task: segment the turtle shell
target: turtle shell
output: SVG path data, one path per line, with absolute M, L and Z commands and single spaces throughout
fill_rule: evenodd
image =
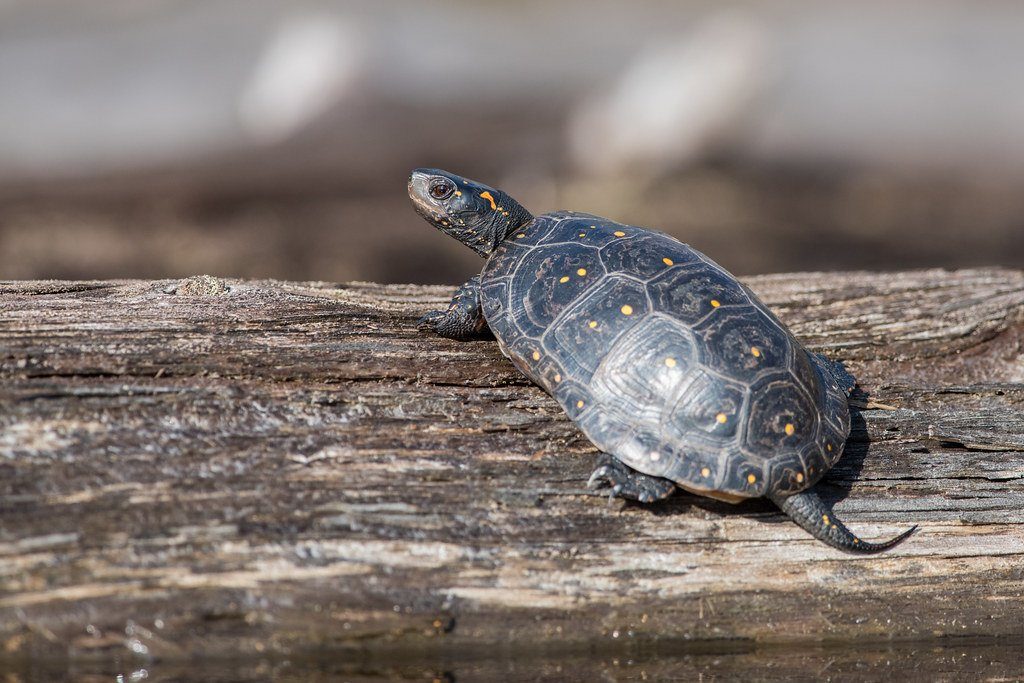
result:
M 503 352 L 524 373 L 553 396 L 595 446 L 643 473 L 669 479 L 691 491 L 727 500 L 797 492 L 814 484 L 840 457 L 850 427 L 846 388 L 838 384 L 825 358 L 809 353 L 750 290 L 704 255 L 667 235 L 573 211 L 540 215 L 498 246 L 481 273 L 481 301 L 484 315 Z

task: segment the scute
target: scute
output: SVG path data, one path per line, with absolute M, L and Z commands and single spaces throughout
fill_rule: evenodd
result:
M 582 382 L 589 382 L 595 370 L 621 333 L 626 331 L 642 320 L 647 311 L 647 301 L 642 285 L 617 274 L 610 274 L 601 279 L 599 284 L 579 299 L 561 315 L 559 319 L 544 334 L 544 344 L 549 353 L 560 360 L 568 375 Z M 629 315 L 623 313 L 623 306 L 629 306 Z
M 524 330 L 539 337 L 564 309 L 571 304 L 586 290 L 599 281 L 604 272 L 597 250 L 577 245 L 539 246 L 523 259 L 522 264 L 510 281 L 511 296 L 516 298 L 523 297 L 521 311 L 525 318 L 517 317 Z
M 750 305 L 744 290 L 732 279 L 703 263 L 698 263 L 685 266 L 675 266 L 649 283 L 648 288 L 655 309 L 668 313 L 693 326 L 717 308 L 728 306 Z
M 724 379 L 713 374 L 704 368 L 696 368 L 677 389 L 664 426 L 665 433 L 681 443 L 692 444 L 696 447 L 720 451 L 731 450 L 743 421 L 743 409 L 746 395 L 745 386 Z
M 665 406 L 664 396 L 673 395 L 695 363 L 695 349 L 691 334 L 679 322 L 663 316 L 652 315 L 645 318 L 619 337 L 602 360 L 591 380 L 592 393 L 613 410 L 642 421 L 660 422 Z
M 704 343 L 708 365 L 722 375 L 747 383 L 751 382 L 760 374 L 773 369 L 786 368 L 789 362 L 790 348 L 786 334 L 754 307 L 747 306 L 742 308 L 733 307 L 715 309 L 696 329 Z
M 579 409 L 575 409 L 575 403 L 572 407 L 578 415 L 573 419 L 592 442 L 601 450 L 615 455 L 631 466 L 646 472 L 654 474 L 647 469 L 642 468 L 642 463 L 630 458 L 623 453 L 622 447 L 634 433 L 634 427 L 625 417 L 613 412 L 597 402 L 586 403 Z
M 752 400 L 746 419 L 747 425 L 745 443 L 748 452 L 767 454 L 784 450 L 796 450 L 815 440 L 818 424 L 818 410 L 814 402 L 793 380 L 789 373 L 780 373 L 764 379 L 753 385 L 751 389 Z
M 613 240 L 601 249 L 601 258 L 609 272 L 624 272 L 645 280 L 652 278 L 663 273 L 672 266 L 693 263 L 698 260 L 693 251 L 678 249 L 678 243 L 673 244 L 674 240 L 655 234 L 642 234 Z

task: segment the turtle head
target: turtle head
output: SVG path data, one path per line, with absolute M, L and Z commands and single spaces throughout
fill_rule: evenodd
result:
M 532 220 L 533 216 L 518 203 L 502 191 L 442 170 L 421 168 L 412 172 L 408 184 L 408 190 L 416 211 L 436 228 L 458 240 L 485 258 L 512 232 Z

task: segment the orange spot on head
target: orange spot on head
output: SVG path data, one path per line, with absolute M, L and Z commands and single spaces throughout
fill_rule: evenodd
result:
M 480 197 L 485 199 L 489 201 L 492 210 L 496 210 L 497 206 L 495 201 L 493 197 L 488 190 L 480 194 Z

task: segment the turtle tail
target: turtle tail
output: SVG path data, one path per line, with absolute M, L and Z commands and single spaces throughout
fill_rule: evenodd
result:
M 785 496 L 771 496 L 772 501 L 796 523 L 816 538 L 831 546 L 844 551 L 857 554 L 874 554 L 890 549 L 905 540 L 917 529 L 915 525 L 892 539 L 882 542 L 870 542 L 859 539 L 833 513 L 813 490 L 806 490 L 795 495 Z

